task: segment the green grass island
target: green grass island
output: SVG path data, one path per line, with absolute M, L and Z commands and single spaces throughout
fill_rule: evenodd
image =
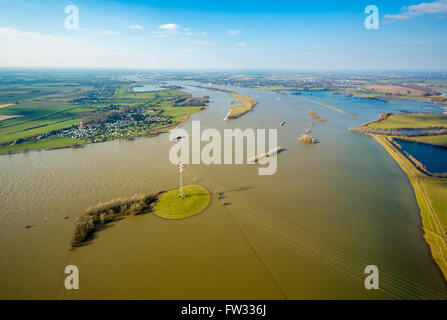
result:
M 211 199 L 210 194 L 207 189 L 199 185 L 194 184 L 192 185 L 187 185 L 183 187 L 184 194 L 183 198 L 179 197 L 179 189 L 171 190 L 160 195 L 154 204 L 153 213 L 160 217 L 168 219 L 182 219 L 190 217 L 200 213 L 208 207 Z
M 178 219 L 182 219 L 196 215 L 202 212 L 209 206 L 211 199 L 210 193 L 203 187 L 196 184 L 183 186 L 184 198 L 179 198 L 179 188 L 168 191 L 146 194 L 137 194 L 131 197 L 114 199 L 103 203 L 99 203 L 84 210 L 77 219 L 73 233 L 71 243 L 72 248 L 81 246 L 90 239 L 90 235 L 96 231 L 102 229 L 103 225 L 117 220 L 117 218 L 134 215 L 135 216 L 148 213 L 152 213 L 160 217 L 173 220 Z

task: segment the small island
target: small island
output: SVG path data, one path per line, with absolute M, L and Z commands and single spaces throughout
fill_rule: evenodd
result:
M 193 185 L 188 185 L 183 187 L 184 196 L 183 198 L 179 197 L 179 189 L 175 189 L 164 193 L 160 195 L 154 204 L 153 211 L 154 214 L 160 217 L 168 219 L 182 219 L 193 216 L 200 213 L 206 209 L 210 203 L 211 198 L 208 190 L 201 186 L 195 184 Z
M 183 219 L 201 213 L 209 206 L 211 199 L 210 193 L 204 187 L 195 184 L 183 186 L 184 198 L 179 198 L 179 189 L 148 194 L 138 194 L 128 198 L 121 198 L 112 200 L 92 206 L 83 211 L 77 219 L 71 241 L 71 248 L 82 246 L 90 237 L 94 232 L 102 228 L 103 225 L 117 220 L 125 216 L 152 213 L 160 217 L 168 219 Z
M 256 98 L 250 97 L 242 94 L 236 93 L 234 93 L 234 92 L 229 95 L 237 100 L 231 102 L 230 110 L 229 111 L 225 118 L 225 120 L 234 119 L 238 118 L 243 115 L 253 110 L 253 108 L 258 102 Z

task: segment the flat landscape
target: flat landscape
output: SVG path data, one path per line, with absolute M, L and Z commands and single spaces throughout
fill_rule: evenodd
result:
M 409 138 L 410 140 L 422 143 L 433 144 L 443 146 L 447 146 L 447 135 L 434 135 L 430 136 L 425 136 L 413 137 Z
M 158 92 L 133 92 L 132 88 L 138 84 L 115 80 L 111 77 L 105 81 L 102 77 L 99 85 L 96 80 L 80 78 L 70 79 L 73 82 L 65 82 L 69 79 L 50 78 L 46 84 L 44 80 L 34 83 L 12 85 L 13 79 L 0 84 L 0 102 L 14 100 L 16 103 L 3 103 L 0 112 L 0 154 L 34 150 L 77 146 L 88 143 L 107 141 L 122 138 L 130 138 L 157 133 L 177 125 L 183 121 L 187 120 L 190 115 L 197 112 L 206 107 L 207 101 L 203 99 L 192 100 L 198 104 L 174 105 L 181 98 L 187 99 L 189 95 L 176 88 L 163 90 Z
M 164 299 L 207 298 L 306 299 L 313 298 L 410 299 L 443 299 L 447 297 L 445 232 L 447 228 L 446 209 L 447 188 L 444 164 L 426 162 L 402 144 L 406 141 L 435 148 L 428 160 L 441 158 L 440 150 L 447 134 L 436 134 L 447 127 L 447 121 L 441 105 L 430 102 L 410 101 L 414 97 L 372 99 L 340 92 L 338 77 L 284 76 L 281 80 L 267 73 L 256 77 L 256 87 L 248 74 L 238 78 L 238 85 L 231 85 L 233 76 L 226 74 L 225 84 L 209 73 L 121 73 L 48 75 L 24 85 L 25 77 L 12 74 L 0 80 L 1 116 L 17 116 L 0 121 L 0 154 L 1 178 L 9 187 L 0 190 L 5 205 L 0 214 L 2 240 L 0 250 L 9 260 L 0 262 L 2 297 L 74 299 L 139 298 Z M 242 166 L 184 164 L 184 199 L 180 197 L 178 167 L 168 160 L 170 147 L 187 138 L 169 139 L 167 132 L 177 127 L 191 131 L 191 120 L 200 121 L 203 128 L 214 128 L 221 133 L 228 129 L 276 128 L 279 144 Z M 83 269 L 83 289 L 76 292 L 64 291 L 59 272 L 68 262 Z M 365 291 L 361 273 L 370 260 L 382 267 L 383 291 Z M 269 177 L 257 176 L 262 156 L 278 160 L 278 173 Z M 373 137 L 348 130 L 366 124 L 366 129 L 382 131 Z M 327 280 L 316 285 L 321 276 Z
M 413 113 L 415 114 L 393 114 L 386 118 L 386 119 L 379 122 L 371 123 L 367 125 L 367 128 L 380 129 L 386 129 L 390 130 L 395 129 L 417 129 L 440 128 L 447 128 L 447 115 Z

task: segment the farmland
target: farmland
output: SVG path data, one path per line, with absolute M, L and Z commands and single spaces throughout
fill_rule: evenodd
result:
M 118 80 L 113 76 L 105 76 L 100 74 L 95 77 L 80 76 L 50 75 L 46 78 L 40 79 L 17 80 L 12 76 L 0 81 L 0 150 L 0 154 L 30 150 L 58 148 L 81 144 L 127 138 L 156 133 L 160 130 L 165 130 L 188 119 L 189 115 L 206 108 L 208 101 L 201 98 L 194 98 L 177 88 L 170 88 L 155 92 L 133 92 L 131 88 L 140 84 L 136 82 Z M 174 105 L 181 97 L 182 101 L 197 102 L 198 105 Z

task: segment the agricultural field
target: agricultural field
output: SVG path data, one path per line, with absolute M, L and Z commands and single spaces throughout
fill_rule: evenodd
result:
M 149 133 L 153 134 L 160 127 L 166 128 L 188 119 L 191 114 L 199 111 L 206 107 L 205 103 L 198 106 L 174 106 L 174 101 L 178 98 L 191 96 L 178 89 L 170 89 L 154 92 L 133 92 L 131 88 L 141 83 L 121 80 L 99 74 L 91 77 L 84 76 L 49 75 L 44 79 L 5 77 L 0 82 L 0 154 L 30 150 L 60 148 L 87 143 L 139 136 Z
M 420 97 L 424 96 L 425 92 L 422 87 L 419 89 L 412 88 L 394 85 L 366 85 L 365 87 L 366 89 L 374 91 L 378 93 L 389 93 L 395 95 L 407 95 L 411 96 Z
M 432 135 L 430 136 L 426 136 L 408 137 L 407 140 L 409 140 L 414 141 L 422 143 L 437 145 L 443 146 L 447 146 L 447 135 Z
M 414 113 L 410 113 L 408 114 L 393 114 L 389 116 L 384 120 L 368 124 L 365 128 L 376 129 L 413 129 L 442 128 L 447 128 L 447 114 L 436 114 Z

